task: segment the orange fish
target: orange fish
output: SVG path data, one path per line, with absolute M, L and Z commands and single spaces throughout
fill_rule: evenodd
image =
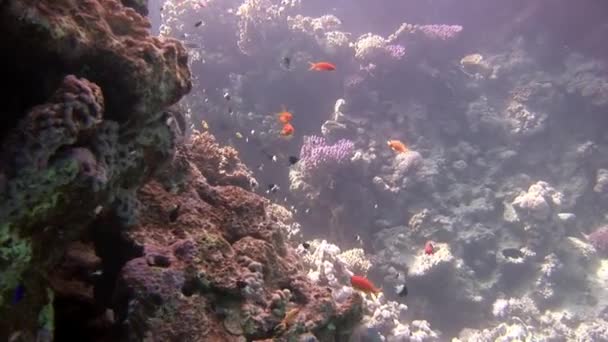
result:
M 288 112 L 285 106 L 283 104 L 282 109 L 282 111 L 278 113 L 278 116 L 279 120 L 282 124 L 286 124 L 290 122 L 293 118 L 293 117 L 292 113 Z
M 309 62 L 310 66 L 309 70 L 322 71 L 332 71 L 336 70 L 336 68 L 334 64 L 327 62 L 320 62 L 312 63 L 314 62 Z
M 301 309 L 299 308 L 294 308 L 286 312 L 285 316 L 281 322 L 274 328 L 275 332 L 280 333 L 284 332 L 295 320 L 297 317 Z
M 371 281 L 364 277 L 360 276 L 353 275 L 351 278 L 351 283 L 352 287 L 360 291 L 367 293 L 372 293 L 376 294 L 380 292 L 381 292 L 381 290 L 375 287 L 375 286 Z
M 407 146 L 400 141 L 398 140 L 389 140 L 388 139 L 387 144 L 393 151 L 401 153 L 407 152 L 409 150 Z
M 289 123 L 285 123 L 287 124 L 284 124 L 283 128 L 280 133 L 281 135 L 285 137 L 289 137 L 293 135 L 295 130 L 293 126 Z

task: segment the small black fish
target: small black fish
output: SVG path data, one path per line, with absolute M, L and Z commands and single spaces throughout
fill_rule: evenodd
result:
M 161 6 L 160 9 L 161 13 L 164 9 L 164 6 Z
M 94 281 L 100 279 L 103 275 L 103 270 L 99 269 L 92 272 L 88 273 L 88 279 L 92 281 Z
M 274 162 L 278 161 L 277 160 L 277 159 L 276 155 L 274 155 L 266 151 L 267 150 L 262 149 L 261 152 L 267 157 Z
M 291 61 L 289 57 L 288 56 L 284 56 L 286 57 L 283 57 L 282 61 L 282 65 L 288 70 L 290 69 L 290 65 Z
M 297 163 L 300 159 L 297 157 L 293 156 L 289 156 L 288 158 L 290 166 L 291 165 L 293 165 Z
M 169 218 L 170 222 L 174 222 L 177 220 L 181 206 L 180 204 L 177 204 L 174 208 L 170 210 L 169 214 Z
M 300 245 L 306 249 L 309 249 L 310 248 L 310 244 L 306 242 L 304 242 Z
M 203 21 L 202 20 L 197 22 L 193 25 L 196 27 L 198 27 L 202 25 Z
M 505 248 L 507 249 L 503 249 L 502 252 L 503 256 L 507 257 L 508 258 L 515 258 L 515 259 L 524 257 L 524 254 L 519 250 L 521 249 L 513 248 Z
M 274 193 L 278 191 L 279 190 L 279 186 L 275 184 L 269 184 L 268 187 L 267 193 Z
M 25 288 L 23 284 L 20 284 L 15 288 L 13 297 L 12 302 L 13 305 L 18 303 L 22 300 L 25 295 Z
M 406 297 L 408 294 L 408 290 L 406 284 L 399 284 L 401 285 L 397 285 L 395 288 L 396 293 L 401 297 Z
M 231 99 L 231 97 L 229 93 L 225 93 L 224 96 L 223 96 L 226 101 L 230 101 Z

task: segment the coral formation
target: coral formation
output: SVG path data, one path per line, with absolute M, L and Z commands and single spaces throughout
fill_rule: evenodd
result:
M 315 286 L 303 277 L 303 267 L 293 249 L 286 244 L 286 233 L 280 226 L 288 224 L 277 217 L 273 221 L 266 215 L 272 205 L 268 201 L 242 188 L 231 185 L 235 178 L 229 173 L 211 175 L 219 185 L 211 185 L 204 176 L 207 169 L 222 169 L 222 158 L 212 158 L 203 163 L 196 162 L 210 152 L 207 148 L 190 143 L 185 154 L 191 157 L 184 187 L 178 194 L 170 194 L 154 181 L 143 187 L 139 195 L 143 206 L 167 209 L 179 203 L 181 213 L 175 222 L 167 224 L 166 217 L 149 211 L 141 217 L 141 224 L 127 234 L 135 243 L 143 247 L 142 255 L 127 262 L 121 269 L 114 301 L 118 307 L 125 306 L 129 329 L 137 340 L 153 335 L 164 340 L 173 340 L 187 334 L 193 339 L 230 340 L 239 336 L 248 340 L 274 337 L 274 330 L 291 308 L 298 308 L 300 312 L 297 319 L 286 327 L 281 336 L 286 340 L 307 332 L 326 335 L 339 334 L 351 324 L 341 317 L 357 315 L 360 305 L 355 294 L 342 303 L 334 303 L 330 294 Z M 227 159 L 233 153 L 227 149 L 219 149 L 217 155 Z M 203 141 L 204 136 L 194 136 L 192 141 Z M 333 332 L 326 329 L 331 323 L 334 327 Z
M 185 49 L 175 40 L 161 40 L 148 35 L 148 20 L 116 1 L 55 2 L 51 1 L 26 2 L 10 1 L 4 3 L 0 11 L 3 42 L 12 64 L 3 75 L 6 82 L 15 84 L 5 95 L 7 113 L 3 129 L 1 159 L 2 186 L 0 212 L 0 257 L 0 298 L 0 340 L 19 335 L 44 340 L 66 338 L 64 307 L 59 306 L 70 296 L 92 302 L 92 295 L 53 272 L 70 249 L 70 243 L 86 234 L 88 225 L 101 216 L 114 217 L 116 227 L 136 224 L 138 204 L 133 191 L 159 169 L 172 154 L 177 138 L 166 122 L 180 114 L 167 114 L 164 107 L 179 100 L 190 88 L 190 73 L 187 67 Z M 25 288 L 23 298 L 10 302 L 15 290 Z
M 43 56 L 50 63 L 55 63 L 62 73 L 75 73 L 97 83 L 104 91 L 109 118 L 121 121 L 132 119 L 144 120 L 149 115 L 158 113 L 158 109 L 174 103 L 190 90 L 190 72 L 186 65 L 187 57 L 185 50 L 179 42 L 173 39 L 161 39 L 150 36 L 148 20 L 116 0 L 103 0 L 99 1 L 67 1 L 59 3 L 49 1 L 35 2 L 9 1 L 3 6 L 2 17 L 2 30 L 6 36 L 24 37 L 23 32 L 35 33 L 26 37 L 30 44 L 13 53 L 16 57 L 21 54 L 27 58 Z M 29 13 L 25 17 L 21 13 Z
M 438 341 L 439 333 L 431 329 L 428 322 L 414 320 L 409 324 L 402 323 L 409 309 L 407 305 L 388 299 L 385 293 L 381 293 L 377 298 L 365 295 L 363 302 L 363 318 L 360 325 L 354 331 L 351 338 L 355 339 L 361 336 L 378 339 L 385 339 L 392 341 L 414 340 L 419 341 Z M 310 244 L 310 248 L 299 251 L 303 256 L 306 266 L 310 268 L 308 276 L 314 283 L 331 288 L 335 302 L 342 303 L 349 300 L 355 290 L 351 287 L 346 285 L 354 271 L 367 271 L 361 267 L 368 268 L 369 262 L 361 249 L 354 249 L 341 253 L 340 248 L 326 241 L 313 240 Z
M 315 178 L 315 175 L 326 175 L 329 173 L 334 172 L 336 168 L 343 165 L 349 161 L 354 151 L 354 145 L 351 141 L 344 139 L 338 141 L 334 144 L 329 144 L 325 138 L 317 136 L 305 136 L 303 144 L 300 153 L 300 160 L 302 164 L 302 172 L 306 178 Z

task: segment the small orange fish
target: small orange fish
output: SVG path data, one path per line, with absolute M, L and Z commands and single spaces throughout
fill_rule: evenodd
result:
M 295 130 L 293 126 L 289 123 L 285 123 L 280 133 L 282 135 L 280 136 L 289 137 L 293 135 Z
M 278 113 L 278 117 L 279 121 L 283 124 L 287 124 L 288 123 L 293 119 L 293 114 L 288 111 L 287 110 L 285 106 L 283 104 L 282 109 L 282 111 Z
M 375 287 L 375 285 L 369 280 L 365 277 L 353 275 L 351 278 L 351 283 L 352 287 L 360 291 L 367 293 L 372 293 L 377 294 L 382 291 L 381 290 Z
M 295 320 L 300 312 L 300 308 L 293 308 L 286 313 L 284 318 L 283 319 L 274 329 L 276 333 L 281 333 L 285 331 Z
M 335 65 L 331 63 L 327 62 L 320 62 L 312 63 L 314 62 L 309 62 L 310 66 L 309 70 L 322 71 L 335 71 L 336 69 Z
M 407 146 L 405 144 L 398 140 L 389 140 L 388 139 L 387 144 L 392 150 L 396 152 L 403 153 L 407 152 L 409 150 Z

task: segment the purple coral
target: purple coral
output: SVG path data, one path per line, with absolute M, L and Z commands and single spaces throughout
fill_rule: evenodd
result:
M 594 246 L 599 253 L 604 255 L 608 255 L 608 226 L 602 226 L 594 231 L 594 232 L 587 236 L 588 241 Z
M 441 40 L 446 41 L 454 38 L 462 31 L 463 27 L 459 25 L 424 25 L 417 27 L 426 37 L 435 40 Z
M 304 173 L 310 175 L 321 170 L 328 171 L 346 163 L 349 161 L 354 152 L 354 145 L 352 141 L 346 139 L 342 139 L 333 144 L 329 144 L 325 138 L 317 136 L 305 136 L 304 141 L 300 153 L 300 157 Z
M 406 50 L 404 46 L 397 44 L 394 44 L 386 46 L 386 49 L 390 56 L 395 59 L 402 59 L 406 54 Z

